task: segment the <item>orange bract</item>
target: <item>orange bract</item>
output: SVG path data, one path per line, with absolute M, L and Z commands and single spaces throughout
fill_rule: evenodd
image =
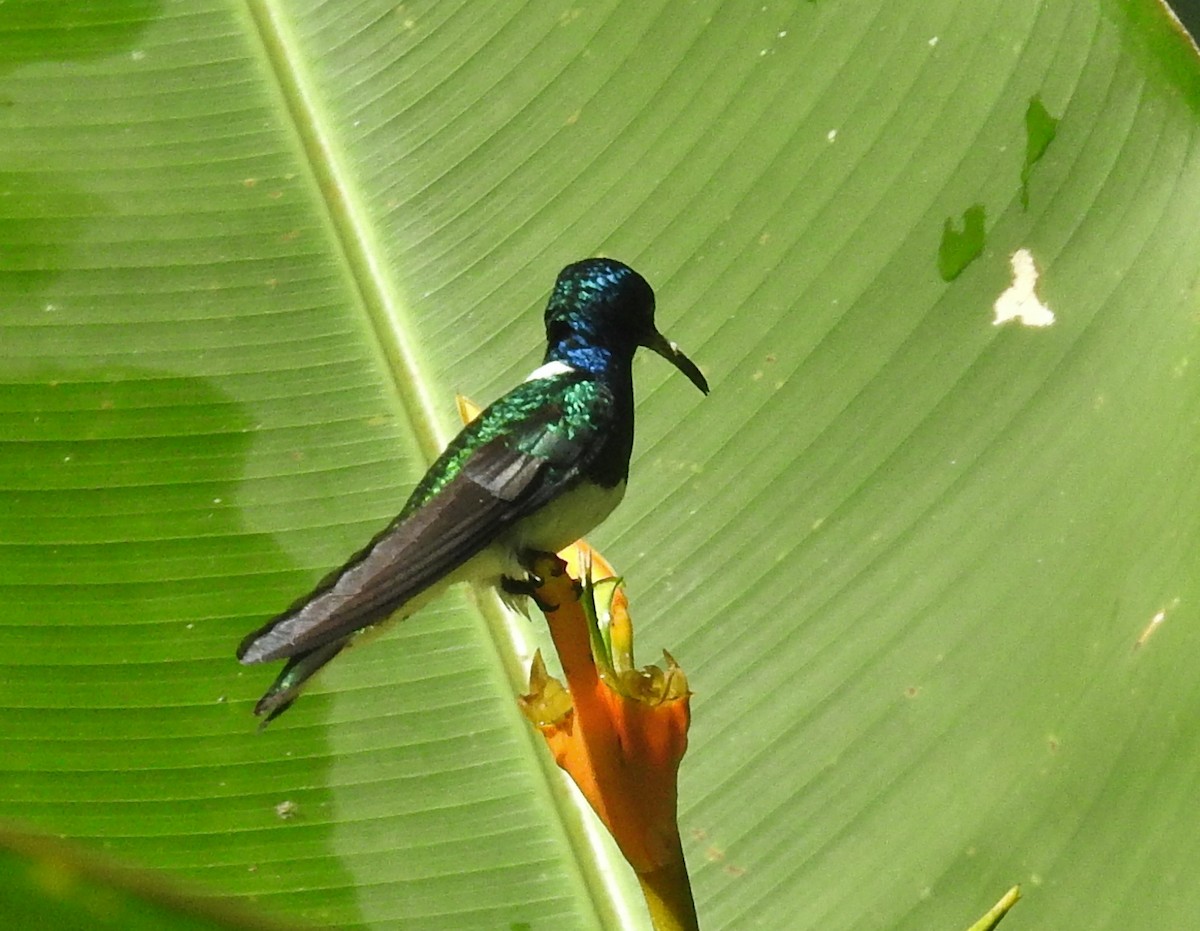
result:
M 575 581 L 600 568 L 600 576 L 612 576 L 611 567 L 582 541 L 563 553 L 567 561 L 545 556 L 534 569 L 543 581 L 536 594 L 540 602 L 553 607 L 545 612 L 566 679 L 566 688 L 548 675 L 539 653 L 530 674 L 530 693 L 520 699 L 523 711 L 543 734 L 559 766 L 569 774 L 608 829 L 641 881 L 657 928 L 694 928 L 696 922 L 676 818 L 678 766 L 686 749 L 690 694 L 683 672 L 665 652 L 667 669 L 632 667 L 632 629 L 623 592 L 617 584 L 610 602 L 610 635 L 607 643 L 596 633 L 591 585 Z

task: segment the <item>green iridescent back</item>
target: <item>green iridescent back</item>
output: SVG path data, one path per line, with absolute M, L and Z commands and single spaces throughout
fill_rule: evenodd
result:
M 414 490 L 397 520 L 402 520 L 434 497 L 453 480 L 476 450 L 502 436 L 508 437 L 508 445 L 532 456 L 547 458 L 551 450 L 561 449 L 564 441 L 588 447 L 594 437 L 616 434 L 613 439 L 620 441 L 622 431 L 615 422 L 617 405 L 611 388 L 598 380 L 574 372 L 537 379 L 521 384 L 489 406 L 457 435 Z M 607 452 L 622 452 L 610 442 L 587 457 L 590 461 Z M 623 477 L 628 467 L 629 451 L 626 447 L 620 467 Z M 633 440 L 631 428 L 628 447 Z

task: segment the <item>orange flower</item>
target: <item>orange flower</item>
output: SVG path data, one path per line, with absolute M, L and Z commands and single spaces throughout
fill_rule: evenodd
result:
M 656 928 L 686 929 L 698 927 L 676 819 L 678 766 L 686 749 L 690 694 L 684 673 L 665 651 L 666 671 L 657 667 L 633 668 L 632 633 L 626 598 L 609 565 L 582 540 L 563 552 L 564 560 L 546 556 L 533 567 L 542 581 L 537 590 L 566 679 L 566 687 L 548 675 L 539 652 L 533 663 L 528 694 L 519 699 L 523 711 L 544 736 L 559 766 L 572 777 L 639 877 Z M 610 588 L 607 632 L 601 630 L 595 599 L 599 588 Z M 603 581 L 591 582 L 597 568 Z

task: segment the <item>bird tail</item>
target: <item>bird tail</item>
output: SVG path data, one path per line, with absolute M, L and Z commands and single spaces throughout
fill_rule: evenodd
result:
M 298 696 L 303 685 L 326 664 L 339 654 L 352 638 L 347 636 L 298 654 L 290 658 L 277 677 L 255 706 L 254 713 L 263 717 L 260 730 L 290 707 Z

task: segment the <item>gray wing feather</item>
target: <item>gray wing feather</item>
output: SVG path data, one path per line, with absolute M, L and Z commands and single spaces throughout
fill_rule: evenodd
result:
M 481 551 L 507 527 L 577 481 L 585 449 L 557 444 L 557 478 L 549 488 L 542 479 L 551 462 L 510 447 L 499 439 L 480 447 L 464 466 L 459 475 L 425 505 L 388 528 L 308 596 L 246 638 L 237 652 L 242 663 L 259 663 L 306 653 L 379 621 Z M 573 466 L 561 471 L 564 461 L 574 460 Z

